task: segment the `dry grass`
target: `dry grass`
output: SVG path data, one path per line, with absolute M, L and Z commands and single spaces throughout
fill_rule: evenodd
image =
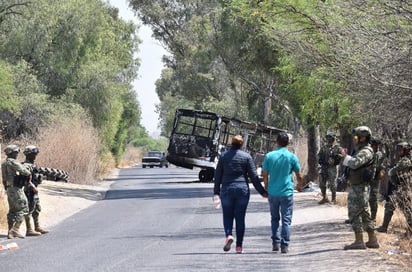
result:
M 7 197 L 4 189 L 2 185 L 0 191 L 0 228 L 7 228 L 4 226 L 7 226 L 7 218 L 8 208 Z
M 22 138 L 9 143 L 3 143 L 2 148 L 12 143 L 19 145 L 22 151 L 26 145 L 35 145 L 39 147 L 40 152 L 36 160 L 37 165 L 44 167 L 56 168 L 66 171 L 70 176 L 70 182 L 81 184 L 95 184 L 99 177 L 103 177 L 111 172 L 115 167 L 115 163 L 113 157 L 107 152 L 101 152 L 98 134 L 93 127 L 90 119 L 79 114 L 74 116 L 61 116 L 44 128 L 40 130 L 41 132 L 37 139 Z M 3 188 L 0 191 L 0 223 L 3 227 L 6 223 L 6 216 L 8 208 L 7 198 Z M 17 159 L 24 162 L 24 156 L 21 151 Z M 5 157 L 3 152 L 2 161 L 4 161 Z
M 119 167 L 122 168 L 129 167 L 136 164 L 137 163 L 141 163 L 142 157 L 144 152 L 142 148 L 138 147 L 134 147 L 130 145 L 126 148 L 124 155 L 123 155 L 119 164 Z
M 97 131 L 93 127 L 91 123 L 88 119 L 65 118 L 55 122 L 42 131 L 37 144 L 40 149 L 40 153 L 37 159 L 37 164 L 41 166 L 61 169 L 68 172 L 72 182 L 82 184 L 94 184 L 99 162 L 99 140 Z
M 391 260 L 402 265 L 406 267 L 411 267 L 412 263 L 412 237 L 406 237 L 405 234 L 407 228 L 405 218 L 401 212 L 397 209 L 394 214 L 391 221 L 388 229 L 388 233 L 378 233 L 378 238 L 380 245 L 380 249 L 382 254 L 389 255 Z M 377 225 L 382 224 L 383 218 L 384 209 L 381 205 L 378 210 Z
M 377 233 L 381 254 L 386 255 L 390 255 L 390 260 L 403 266 L 408 267 L 412 267 L 412 237 L 405 237 L 404 235 L 407 229 L 407 226 L 405 218 L 402 212 L 398 209 L 396 209 L 393 216 L 388 229 L 388 233 Z M 376 221 L 376 226 L 378 227 L 382 224 L 384 215 L 384 207 L 383 203 L 379 203 Z M 347 193 L 344 193 L 337 196 L 337 204 L 346 208 L 347 204 Z
M 107 152 L 104 152 L 106 153 L 100 155 L 99 160 L 97 163 L 96 174 L 97 177 L 102 178 L 109 176 L 116 167 L 116 163 L 114 158 L 111 153 Z

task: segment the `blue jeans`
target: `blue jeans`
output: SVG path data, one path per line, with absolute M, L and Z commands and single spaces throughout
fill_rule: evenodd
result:
M 250 193 L 248 188 L 222 188 L 220 195 L 223 214 L 223 222 L 226 238 L 228 235 L 232 235 L 233 223 L 235 219 L 236 222 L 236 246 L 242 247 L 245 230 L 245 220 L 246 212 L 250 197 Z
M 289 196 L 281 196 L 283 197 L 269 195 L 268 198 L 270 209 L 271 216 L 272 240 L 272 246 L 280 246 L 282 248 L 288 247 L 290 239 L 290 227 L 292 219 L 293 211 L 293 195 Z M 280 218 L 282 221 L 281 231 L 279 233 L 279 224 Z

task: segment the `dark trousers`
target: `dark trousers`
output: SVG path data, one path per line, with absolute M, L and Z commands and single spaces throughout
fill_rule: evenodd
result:
M 225 236 L 232 235 L 233 224 L 235 220 L 236 224 L 236 246 L 242 246 L 245 230 L 245 220 L 246 212 L 250 197 L 250 193 L 248 188 L 229 188 L 225 189 L 223 187 L 220 194 L 223 213 L 223 221 Z

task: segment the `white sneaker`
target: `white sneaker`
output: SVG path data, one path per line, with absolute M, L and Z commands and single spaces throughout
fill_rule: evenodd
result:
M 226 252 L 230 250 L 231 246 L 231 245 L 234 241 L 234 237 L 230 235 L 228 236 L 227 237 L 225 241 L 225 244 L 223 248 L 224 251 Z

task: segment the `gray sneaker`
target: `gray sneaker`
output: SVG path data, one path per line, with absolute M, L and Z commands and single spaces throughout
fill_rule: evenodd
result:
M 282 248 L 281 249 L 281 253 L 288 253 L 289 251 L 288 252 L 288 247 L 284 247 Z

